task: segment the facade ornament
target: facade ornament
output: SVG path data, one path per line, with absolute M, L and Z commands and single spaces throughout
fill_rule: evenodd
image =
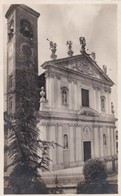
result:
M 107 73 L 107 66 L 105 65 L 103 65 L 103 70 L 106 75 Z
M 66 45 L 68 45 L 68 52 L 67 53 L 70 57 L 73 56 L 74 51 L 73 53 L 72 48 L 72 41 L 67 41 Z
M 57 45 L 58 44 L 54 43 L 48 39 L 47 40 L 49 41 L 50 45 L 50 49 L 52 53 L 50 57 L 52 58 L 50 59 L 54 59 L 53 60 L 57 58 L 57 55 L 55 54 L 57 49 L 56 50 Z
M 92 58 L 95 62 L 96 57 L 96 53 L 94 52 L 92 52 L 91 55 Z
M 80 52 L 81 53 L 85 52 L 86 42 L 85 37 L 80 37 L 79 39 L 81 47 Z
M 44 95 L 45 97 L 44 87 L 41 87 L 40 97 L 41 96 L 40 102 L 45 102 L 45 99 Z
M 115 113 L 114 109 L 114 105 L 112 101 L 111 104 L 111 111 L 113 115 Z

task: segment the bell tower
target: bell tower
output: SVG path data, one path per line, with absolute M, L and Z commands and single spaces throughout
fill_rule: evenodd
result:
M 35 92 L 35 85 L 37 84 L 38 72 L 38 47 L 37 42 L 38 44 L 37 29 L 37 20 L 40 15 L 40 14 L 29 7 L 25 5 L 19 4 L 14 4 L 12 5 L 11 5 L 7 12 L 5 16 L 7 19 L 7 32 L 8 36 L 7 49 L 7 109 L 8 113 L 12 112 L 12 113 L 16 111 L 21 97 L 20 95 L 23 90 L 23 88 L 27 95 L 28 93 L 28 97 L 32 97 L 37 99 L 37 95 Z

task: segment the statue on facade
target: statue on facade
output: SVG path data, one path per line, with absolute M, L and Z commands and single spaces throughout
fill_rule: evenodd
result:
M 67 53 L 70 57 L 73 56 L 72 45 L 72 41 L 67 41 L 66 45 L 68 45 L 68 52 Z
M 85 52 L 86 42 L 85 37 L 80 37 L 79 39 L 81 47 L 80 53 L 81 53 Z
M 112 101 L 111 104 L 111 111 L 113 115 L 115 113 L 114 109 L 114 105 Z
M 52 53 L 50 57 L 52 58 L 50 59 L 56 59 L 57 57 L 57 55 L 55 54 L 57 50 L 57 48 L 56 50 L 57 44 L 52 41 L 51 42 L 48 38 L 47 40 L 49 41 L 50 45 L 50 49 Z
M 66 134 L 64 134 L 64 149 L 68 149 L 68 135 Z
M 105 65 L 103 65 L 103 70 L 106 75 L 107 73 L 107 66 Z

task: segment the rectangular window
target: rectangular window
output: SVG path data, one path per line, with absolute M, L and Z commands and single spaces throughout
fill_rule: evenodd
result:
M 89 107 L 89 90 L 83 89 L 81 89 L 82 97 L 82 106 L 87 107 Z

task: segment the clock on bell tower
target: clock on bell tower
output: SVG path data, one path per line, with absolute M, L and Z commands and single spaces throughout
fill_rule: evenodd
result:
M 40 15 L 40 14 L 29 7 L 25 5 L 21 4 L 15 4 L 11 5 L 6 14 L 7 21 L 8 27 L 7 26 L 8 31 L 7 60 L 7 107 L 8 113 L 16 111 L 19 101 L 20 97 L 20 93 L 22 89 L 26 89 L 26 92 L 28 92 L 29 96 L 33 96 L 37 97 L 38 96 L 34 91 L 35 84 L 37 84 L 38 72 L 38 49 L 37 42 L 38 44 L 37 31 L 37 20 Z

